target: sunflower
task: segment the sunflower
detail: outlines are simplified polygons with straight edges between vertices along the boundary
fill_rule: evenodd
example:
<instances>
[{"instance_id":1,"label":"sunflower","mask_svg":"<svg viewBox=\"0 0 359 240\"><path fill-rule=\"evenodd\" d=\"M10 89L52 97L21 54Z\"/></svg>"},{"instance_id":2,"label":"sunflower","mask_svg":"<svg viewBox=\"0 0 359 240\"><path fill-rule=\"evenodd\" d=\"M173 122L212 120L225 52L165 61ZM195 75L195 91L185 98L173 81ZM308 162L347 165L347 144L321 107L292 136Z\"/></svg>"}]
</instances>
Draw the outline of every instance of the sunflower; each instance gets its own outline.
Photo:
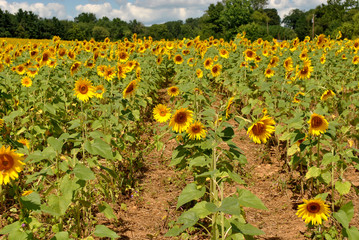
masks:
<instances>
[{"instance_id":1,"label":"sunflower","mask_svg":"<svg viewBox=\"0 0 359 240\"><path fill-rule=\"evenodd\" d=\"M201 122L197 121L196 121L189 126L186 131L189 137L189 139L194 140L201 140L203 137L203 140L206 136L206 129L205 131L204 126Z\"/></svg>"},{"instance_id":2,"label":"sunflower","mask_svg":"<svg viewBox=\"0 0 359 240\"><path fill-rule=\"evenodd\" d=\"M162 63L163 59L161 55L159 56L158 56L156 60L156 64L159 65Z\"/></svg>"},{"instance_id":3,"label":"sunflower","mask_svg":"<svg viewBox=\"0 0 359 240\"><path fill-rule=\"evenodd\" d=\"M197 69L196 72L197 79L198 78L202 78L203 76L203 71L201 69Z\"/></svg>"},{"instance_id":4,"label":"sunflower","mask_svg":"<svg viewBox=\"0 0 359 240\"><path fill-rule=\"evenodd\" d=\"M177 86L173 86L167 89L167 91L168 95L172 97L174 97L178 95L179 95L179 88Z\"/></svg>"},{"instance_id":5,"label":"sunflower","mask_svg":"<svg viewBox=\"0 0 359 240\"><path fill-rule=\"evenodd\" d=\"M4 125L4 120L0 118L0 129L2 129Z\"/></svg>"},{"instance_id":6,"label":"sunflower","mask_svg":"<svg viewBox=\"0 0 359 240\"><path fill-rule=\"evenodd\" d=\"M279 61L279 58L277 56L273 56L269 62L268 67L268 68L275 67L276 67Z\"/></svg>"},{"instance_id":7,"label":"sunflower","mask_svg":"<svg viewBox=\"0 0 359 240\"><path fill-rule=\"evenodd\" d=\"M326 60L326 56L324 53L320 58L320 63L323 64L324 64Z\"/></svg>"},{"instance_id":8,"label":"sunflower","mask_svg":"<svg viewBox=\"0 0 359 240\"><path fill-rule=\"evenodd\" d=\"M16 72L20 75L21 75L25 74L27 69L26 68L25 66L21 64L22 65L18 65L16 68Z\"/></svg>"},{"instance_id":9,"label":"sunflower","mask_svg":"<svg viewBox=\"0 0 359 240\"><path fill-rule=\"evenodd\" d=\"M193 112L189 110L186 109L188 108L182 108L178 110L177 109L174 115L172 117L170 121L169 126L171 126L173 131L181 133L187 129L193 120Z\"/></svg>"},{"instance_id":10,"label":"sunflower","mask_svg":"<svg viewBox=\"0 0 359 240\"><path fill-rule=\"evenodd\" d=\"M183 58L180 54L178 54L174 56L173 61L176 63L174 64L178 64L178 65L183 63L184 59Z\"/></svg>"},{"instance_id":11,"label":"sunflower","mask_svg":"<svg viewBox=\"0 0 359 240\"><path fill-rule=\"evenodd\" d=\"M22 162L23 158L22 154L15 153L15 150L12 150L11 147L5 148L5 146L2 146L0 150L0 185L5 184L5 185L9 183L11 179L9 178L14 179L18 178L18 173L23 170L23 165L26 165Z\"/></svg>"},{"instance_id":12,"label":"sunflower","mask_svg":"<svg viewBox=\"0 0 359 240\"><path fill-rule=\"evenodd\" d=\"M265 75L265 77L270 78L273 76L274 76L275 71L269 68L267 68L264 73Z\"/></svg>"},{"instance_id":13,"label":"sunflower","mask_svg":"<svg viewBox=\"0 0 359 240\"><path fill-rule=\"evenodd\" d=\"M226 119L230 118L229 117L229 114L231 113L229 113L231 105L232 105L234 98L235 97L231 97L228 102L227 104L226 111Z\"/></svg>"},{"instance_id":14,"label":"sunflower","mask_svg":"<svg viewBox=\"0 0 359 240\"><path fill-rule=\"evenodd\" d=\"M103 85L99 85L97 86L96 86L94 90L95 92L95 97L98 98L102 99L103 97L103 95L106 91Z\"/></svg>"},{"instance_id":15,"label":"sunflower","mask_svg":"<svg viewBox=\"0 0 359 240\"><path fill-rule=\"evenodd\" d=\"M309 134L318 136L322 133L323 133L328 129L328 125L329 125L327 121L324 117L324 116L313 113L311 116L309 122L308 120L309 125L310 123Z\"/></svg>"},{"instance_id":16,"label":"sunflower","mask_svg":"<svg viewBox=\"0 0 359 240\"><path fill-rule=\"evenodd\" d=\"M125 51L121 51L118 56L121 63L122 62L126 62L129 58L129 54Z\"/></svg>"},{"instance_id":17,"label":"sunflower","mask_svg":"<svg viewBox=\"0 0 359 240\"><path fill-rule=\"evenodd\" d=\"M171 112L171 109L162 104L158 104L153 110L154 119L158 122L163 123L161 122L165 122L170 119L171 115L170 110Z\"/></svg>"},{"instance_id":18,"label":"sunflower","mask_svg":"<svg viewBox=\"0 0 359 240\"><path fill-rule=\"evenodd\" d=\"M246 61L250 60L254 60L256 56L256 53L254 51L250 49L246 49L244 52L245 57Z\"/></svg>"},{"instance_id":19,"label":"sunflower","mask_svg":"<svg viewBox=\"0 0 359 240\"><path fill-rule=\"evenodd\" d=\"M119 64L118 62L117 69L117 75L118 79L125 78L126 78L127 68L125 64Z\"/></svg>"},{"instance_id":20,"label":"sunflower","mask_svg":"<svg viewBox=\"0 0 359 240\"><path fill-rule=\"evenodd\" d=\"M301 69L299 71L297 67L297 75L299 78L300 79L305 79L305 78L309 79L311 75L311 72L313 72L313 67L310 65L303 65L305 66Z\"/></svg>"},{"instance_id":21,"label":"sunflower","mask_svg":"<svg viewBox=\"0 0 359 240\"><path fill-rule=\"evenodd\" d=\"M77 61L75 62L71 65L70 70L71 75L74 75L79 69L81 65L81 62Z\"/></svg>"},{"instance_id":22,"label":"sunflower","mask_svg":"<svg viewBox=\"0 0 359 240\"><path fill-rule=\"evenodd\" d=\"M321 224L322 224L322 219L327 221L327 218L330 214L329 205L325 204L324 200L319 199L315 199L309 200L302 199L304 203L298 206L298 210L296 214L297 216L302 218L305 222L306 223L310 223L314 225Z\"/></svg>"},{"instance_id":23,"label":"sunflower","mask_svg":"<svg viewBox=\"0 0 359 240\"><path fill-rule=\"evenodd\" d=\"M261 143L266 143L267 141L275 130L275 121L270 116L266 115L264 115L260 120L255 123L254 123L248 128L247 133L252 140L256 143L260 144Z\"/></svg>"},{"instance_id":24,"label":"sunflower","mask_svg":"<svg viewBox=\"0 0 359 240\"><path fill-rule=\"evenodd\" d=\"M209 68L210 70L213 64L213 60L211 58L207 58L204 62L204 67L209 70Z\"/></svg>"},{"instance_id":25,"label":"sunflower","mask_svg":"<svg viewBox=\"0 0 359 240\"><path fill-rule=\"evenodd\" d=\"M105 80L109 81L113 81L112 80L116 75L115 65L114 67L108 66L104 69L104 73L103 73Z\"/></svg>"},{"instance_id":26,"label":"sunflower","mask_svg":"<svg viewBox=\"0 0 359 240\"><path fill-rule=\"evenodd\" d=\"M301 96L305 96L305 93L301 92L298 92L298 94L297 92L293 98L293 101L291 102L296 103L300 103L303 97L299 97Z\"/></svg>"},{"instance_id":27,"label":"sunflower","mask_svg":"<svg viewBox=\"0 0 359 240\"><path fill-rule=\"evenodd\" d=\"M76 81L74 90L76 95L79 100L86 102L95 95L95 88L92 84L90 80L80 78L80 79Z\"/></svg>"},{"instance_id":28,"label":"sunflower","mask_svg":"<svg viewBox=\"0 0 359 240\"><path fill-rule=\"evenodd\" d=\"M222 70L222 65L218 64L215 64L211 69L211 73L213 77L216 77L220 75Z\"/></svg>"},{"instance_id":29,"label":"sunflower","mask_svg":"<svg viewBox=\"0 0 359 240\"><path fill-rule=\"evenodd\" d=\"M286 71L290 71L293 70L293 61L291 57L289 57L284 61L283 66L285 67Z\"/></svg>"},{"instance_id":30,"label":"sunflower","mask_svg":"<svg viewBox=\"0 0 359 240\"><path fill-rule=\"evenodd\" d=\"M356 65L359 63L359 56L354 56L352 60L352 63Z\"/></svg>"},{"instance_id":31,"label":"sunflower","mask_svg":"<svg viewBox=\"0 0 359 240\"><path fill-rule=\"evenodd\" d=\"M321 99L323 101L324 101L330 98L335 96L335 93L331 90L327 90L322 94Z\"/></svg>"},{"instance_id":32,"label":"sunflower","mask_svg":"<svg viewBox=\"0 0 359 240\"><path fill-rule=\"evenodd\" d=\"M29 140L25 139L26 138L22 138L16 141L22 144L22 145L27 147L29 149L30 148L30 144Z\"/></svg>"},{"instance_id":33,"label":"sunflower","mask_svg":"<svg viewBox=\"0 0 359 240\"><path fill-rule=\"evenodd\" d=\"M221 49L219 52L220 56L223 58L228 58L229 56L229 52L225 49Z\"/></svg>"},{"instance_id":34,"label":"sunflower","mask_svg":"<svg viewBox=\"0 0 359 240\"><path fill-rule=\"evenodd\" d=\"M30 78L27 76L26 76L22 78L21 82L24 87L31 87L32 86L32 82L31 78Z\"/></svg>"},{"instance_id":35,"label":"sunflower","mask_svg":"<svg viewBox=\"0 0 359 240\"><path fill-rule=\"evenodd\" d=\"M124 90L123 93L123 98L127 98L133 95L134 95L135 91L135 90L137 87L137 80L132 80L127 86Z\"/></svg>"}]
</instances>

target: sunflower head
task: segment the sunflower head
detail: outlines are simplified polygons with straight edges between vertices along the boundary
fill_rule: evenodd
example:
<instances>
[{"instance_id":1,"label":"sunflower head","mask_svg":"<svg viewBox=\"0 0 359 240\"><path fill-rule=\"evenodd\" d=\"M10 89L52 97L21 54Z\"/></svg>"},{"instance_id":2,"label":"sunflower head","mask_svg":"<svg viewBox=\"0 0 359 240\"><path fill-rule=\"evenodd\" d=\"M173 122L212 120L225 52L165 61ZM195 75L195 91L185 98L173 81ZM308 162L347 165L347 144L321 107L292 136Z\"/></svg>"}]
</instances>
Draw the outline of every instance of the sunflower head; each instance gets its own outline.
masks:
<instances>
[{"instance_id":1,"label":"sunflower head","mask_svg":"<svg viewBox=\"0 0 359 240\"><path fill-rule=\"evenodd\" d=\"M6 148L3 145L0 150L0 185L5 184L5 185L9 183L10 179L14 179L18 178L18 174L23 168L24 163L22 162L23 158L22 154L15 153L15 150L12 150L10 147Z\"/></svg>"},{"instance_id":2,"label":"sunflower head","mask_svg":"<svg viewBox=\"0 0 359 240\"><path fill-rule=\"evenodd\" d=\"M135 94L135 91L137 87L138 83L136 79L134 80L132 80L127 86L124 90L123 93L123 98L127 98Z\"/></svg>"},{"instance_id":3,"label":"sunflower head","mask_svg":"<svg viewBox=\"0 0 359 240\"><path fill-rule=\"evenodd\" d=\"M75 92L75 96L82 101L86 102L95 95L95 87L93 86L92 85L91 81L87 79L84 79L80 78L80 79L76 81L74 90Z\"/></svg>"},{"instance_id":4,"label":"sunflower head","mask_svg":"<svg viewBox=\"0 0 359 240\"><path fill-rule=\"evenodd\" d=\"M171 109L162 104L158 104L153 110L153 115L155 120L160 123L165 122L169 120L171 116Z\"/></svg>"},{"instance_id":5,"label":"sunflower head","mask_svg":"<svg viewBox=\"0 0 359 240\"><path fill-rule=\"evenodd\" d=\"M201 122L197 121L189 125L189 126L186 131L189 137L189 139L194 140L200 140L205 138L206 136L206 129L205 131L204 126Z\"/></svg>"},{"instance_id":6,"label":"sunflower head","mask_svg":"<svg viewBox=\"0 0 359 240\"><path fill-rule=\"evenodd\" d=\"M184 60L182 56L179 54L178 54L174 56L173 60L175 63L176 64L182 64Z\"/></svg>"},{"instance_id":7,"label":"sunflower head","mask_svg":"<svg viewBox=\"0 0 359 240\"><path fill-rule=\"evenodd\" d=\"M198 77L199 79L203 77L203 71L201 69L197 69L196 72L197 79Z\"/></svg>"},{"instance_id":8,"label":"sunflower head","mask_svg":"<svg viewBox=\"0 0 359 240\"><path fill-rule=\"evenodd\" d=\"M98 98L102 99L103 97L103 95L105 92L106 91L103 85L100 85L96 86L94 90L95 92L95 97Z\"/></svg>"},{"instance_id":9,"label":"sunflower head","mask_svg":"<svg viewBox=\"0 0 359 240\"><path fill-rule=\"evenodd\" d=\"M311 116L309 121L308 122L310 125L309 130L309 134L318 136L323 133L325 133L328 128L328 124L329 125L327 121L324 117L324 116L313 113Z\"/></svg>"},{"instance_id":10,"label":"sunflower head","mask_svg":"<svg viewBox=\"0 0 359 240\"><path fill-rule=\"evenodd\" d=\"M173 86L167 89L167 91L168 95L172 97L174 97L178 95L179 95L179 88L177 86Z\"/></svg>"},{"instance_id":11,"label":"sunflower head","mask_svg":"<svg viewBox=\"0 0 359 240\"><path fill-rule=\"evenodd\" d=\"M193 112L191 111L186 108L182 108L178 110L177 109L174 115L172 117L170 121L169 126L171 126L173 131L181 133L185 131L189 126L193 120Z\"/></svg>"},{"instance_id":12,"label":"sunflower head","mask_svg":"<svg viewBox=\"0 0 359 240\"><path fill-rule=\"evenodd\" d=\"M270 116L266 115L264 115L260 120L254 123L248 128L247 133L252 140L256 143L260 144L261 143L266 143L267 141L275 130L275 121Z\"/></svg>"},{"instance_id":13,"label":"sunflower head","mask_svg":"<svg viewBox=\"0 0 359 240\"><path fill-rule=\"evenodd\" d=\"M325 101L330 98L335 96L335 93L331 90L329 90L331 89L327 90L322 94L321 99L323 101Z\"/></svg>"},{"instance_id":14,"label":"sunflower head","mask_svg":"<svg viewBox=\"0 0 359 240\"><path fill-rule=\"evenodd\" d=\"M314 225L322 224L322 219L327 221L327 219L330 214L329 205L325 204L324 200L319 199L315 199L309 200L302 199L304 203L298 206L298 210L296 214L297 216L302 218L305 222L306 223L310 223Z\"/></svg>"},{"instance_id":15,"label":"sunflower head","mask_svg":"<svg viewBox=\"0 0 359 240\"><path fill-rule=\"evenodd\" d=\"M30 77L26 76L22 78L21 82L24 87L31 87L32 85L32 81Z\"/></svg>"},{"instance_id":16,"label":"sunflower head","mask_svg":"<svg viewBox=\"0 0 359 240\"><path fill-rule=\"evenodd\" d=\"M211 73L213 77L216 77L220 75L222 70L222 65L218 64L215 64L211 69Z\"/></svg>"}]
</instances>

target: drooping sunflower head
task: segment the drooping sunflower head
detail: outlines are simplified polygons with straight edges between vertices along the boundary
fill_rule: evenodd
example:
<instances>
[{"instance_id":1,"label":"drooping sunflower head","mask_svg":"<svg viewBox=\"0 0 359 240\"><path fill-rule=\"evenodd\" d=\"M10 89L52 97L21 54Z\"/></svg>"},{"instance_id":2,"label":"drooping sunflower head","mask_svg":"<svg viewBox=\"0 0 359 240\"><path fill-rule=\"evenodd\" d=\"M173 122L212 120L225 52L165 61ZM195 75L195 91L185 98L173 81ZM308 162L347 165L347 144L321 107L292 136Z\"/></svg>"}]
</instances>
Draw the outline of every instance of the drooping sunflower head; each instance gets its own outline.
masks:
<instances>
[{"instance_id":1,"label":"drooping sunflower head","mask_svg":"<svg viewBox=\"0 0 359 240\"><path fill-rule=\"evenodd\" d=\"M322 220L327 220L329 215L330 215L329 205L325 204L325 202L324 201L320 199L316 199L308 200L303 199L304 204L298 205L298 210L296 214L297 216L302 218L305 222L306 223L310 223L314 225L322 224Z\"/></svg>"},{"instance_id":2,"label":"drooping sunflower head","mask_svg":"<svg viewBox=\"0 0 359 240\"><path fill-rule=\"evenodd\" d=\"M206 136L206 131L203 124L199 121L196 121L189 126L186 131L189 137L189 139L194 140L200 140L205 138Z\"/></svg>"},{"instance_id":3,"label":"drooping sunflower head","mask_svg":"<svg viewBox=\"0 0 359 240\"><path fill-rule=\"evenodd\" d=\"M27 147L29 149L30 148L30 144L29 140L25 139L26 138L22 138L16 141L22 144L22 145Z\"/></svg>"},{"instance_id":4,"label":"drooping sunflower head","mask_svg":"<svg viewBox=\"0 0 359 240\"><path fill-rule=\"evenodd\" d=\"M226 108L226 118L227 120L230 116L230 108L234 100L234 97L231 97L228 101Z\"/></svg>"},{"instance_id":5,"label":"drooping sunflower head","mask_svg":"<svg viewBox=\"0 0 359 240\"><path fill-rule=\"evenodd\" d=\"M287 71L291 71L293 68L293 61L291 57L288 57L284 62L283 64L286 70Z\"/></svg>"},{"instance_id":6,"label":"drooping sunflower head","mask_svg":"<svg viewBox=\"0 0 359 240\"><path fill-rule=\"evenodd\" d=\"M199 79L203 77L203 71L201 69L197 69L196 72L197 79L198 77Z\"/></svg>"},{"instance_id":7,"label":"drooping sunflower head","mask_svg":"<svg viewBox=\"0 0 359 240\"><path fill-rule=\"evenodd\" d=\"M80 69L81 63L82 62L77 61L75 62L71 65L70 71L71 75L73 75Z\"/></svg>"},{"instance_id":8,"label":"drooping sunflower head","mask_svg":"<svg viewBox=\"0 0 359 240\"><path fill-rule=\"evenodd\" d=\"M170 121L169 126L171 126L173 131L181 133L185 131L189 126L193 120L193 112L191 111L186 108L182 108L178 110L177 109L174 115L172 117Z\"/></svg>"},{"instance_id":9,"label":"drooping sunflower head","mask_svg":"<svg viewBox=\"0 0 359 240\"><path fill-rule=\"evenodd\" d=\"M293 101L291 102L296 103L300 103L302 101L303 97L304 95L305 97L305 93L301 92L298 92L298 94L297 92L293 98Z\"/></svg>"},{"instance_id":10,"label":"drooping sunflower head","mask_svg":"<svg viewBox=\"0 0 359 240\"><path fill-rule=\"evenodd\" d=\"M22 162L23 158L22 154L15 153L15 150L13 150L9 147L2 146L0 150L0 185L5 184L5 185L9 183L10 179L14 179L18 178L18 173L22 171L24 163Z\"/></svg>"},{"instance_id":11,"label":"drooping sunflower head","mask_svg":"<svg viewBox=\"0 0 359 240\"><path fill-rule=\"evenodd\" d=\"M323 133L325 133L328 128L329 125L327 121L324 117L324 116L313 113L311 116L309 121L308 122L310 125L309 130L309 134L318 136Z\"/></svg>"},{"instance_id":12,"label":"drooping sunflower head","mask_svg":"<svg viewBox=\"0 0 359 240\"><path fill-rule=\"evenodd\" d=\"M155 120L160 123L165 122L169 120L171 116L171 109L162 104L158 104L153 110L153 115Z\"/></svg>"},{"instance_id":13,"label":"drooping sunflower head","mask_svg":"<svg viewBox=\"0 0 359 240\"><path fill-rule=\"evenodd\" d=\"M264 115L260 120L255 123L254 123L248 128L247 133L252 140L256 143L260 144L261 143L266 143L267 141L275 130L275 121L270 116L266 115Z\"/></svg>"},{"instance_id":14,"label":"drooping sunflower head","mask_svg":"<svg viewBox=\"0 0 359 240\"><path fill-rule=\"evenodd\" d=\"M327 90L322 94L321 99L323 101L325 101L330 98L335 96L335 93L331 90L329 90L331 89Z\"/></svg>"},{"instance_id":15,"label":"drooping sunflower head","mask_svg":"<svg viewBox=\"0 0 359 240\"><path fill-rule=\"evenodd\" d=\"M116 72L115 68L116 68L115 66L111 67L112 66L107 66L105 69L103 74L105 79L108 81L110 81L116 76Z\"/></svg>"},{"instance_id":16,"label":"drooping sunflower head","mask_svg":"<svg viewBox=\"0 0 359 240\"><path fill-rule=\"evenodd\" d=\"M22 86L27 87L31 87L32 85L32 81L30 77L26 76L24 77L23 77L21 81L22 85Z\"/></svg>"},{"instance_id":17,"label":"drooping sunflower head","mask_svg":"<svg viewBox=\"0 0 359 240\"><path fill-rule=\"evenodd\" d=\"M359 64L359 55L358 57L357 55L353 57L352 62L352 63L356 65Z\"/></svg>"},{"instance_id":18,"label":"drooping sunflower head","mask_svg":"<svg viewBox=\"0 0 359 240\"><path fill-rule=\"evenodd\" d=\"M92 84L90 80L80 78L80 79L76 81L74 90L75 92L75 96L82 101L86 102L95 95L95 88Z\"/></svg>"},{"instance_id":19,"label":"drooping sunflower head","mask_svg":"<svg viewBox=\"0 0 359 240\"><path fill-rule=\"evenodd\" d=\"M179 88L177 86L173 86L167 89L167 91L168 95L172 97L174 97L178 95L179 95Z\"/></svg>"},{"instance_id":20,"label":"drooping sunflower head","mask_svg":"<svg viewBox=\"0 0 359 240\"><path fill-rule=\"evenodd\" d=\"M127 86L124 90L123 93L123 98L127 98L130 97L135 94L135 91L137 87L138 83L136 79L134 80L132 80Z\"/></svg>"}]
</instances>

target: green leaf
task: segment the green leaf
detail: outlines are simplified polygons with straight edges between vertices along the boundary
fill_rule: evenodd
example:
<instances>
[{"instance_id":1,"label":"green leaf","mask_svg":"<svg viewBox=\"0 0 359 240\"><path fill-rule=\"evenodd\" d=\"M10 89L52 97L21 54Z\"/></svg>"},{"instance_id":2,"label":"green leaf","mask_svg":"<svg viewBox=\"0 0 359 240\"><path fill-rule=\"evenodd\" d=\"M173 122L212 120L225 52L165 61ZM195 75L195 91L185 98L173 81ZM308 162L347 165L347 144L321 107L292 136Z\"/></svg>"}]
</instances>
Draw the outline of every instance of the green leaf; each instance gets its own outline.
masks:
<instances>
[{"instance_id":1,"label":"green leaf","mask_svg":"<svg viewBox=\"0 0 359 240\"><path fill-rule=\"evenodd\" d=\"M228 141L232 139L234 135L234 131L232 127L227 127L222 131L221 136L222 140L224 141Z\"/></svg>"},{"instance_id":2,"label":"green leaf","mask_svg":"<svg viewBox=\"0 0 359 240\"><path fill-rule=\"evenodd\" d=\"M329 153L324 154L323 157L322 164L325 166L331 163L334 163L340 160L340 157L337 155L334 156L333 154L329 152Z\"/></svg>"},{"instance_id":3,"label":"green leaf","mask_svg":"<svg viewBox=\"0 0 359 240\"><path fill-rule=\"evenodd\" d=\"M234 197L228 197L224 199L223 200L221 206L217 210L228 214L240 216L241 212L240 204L238 198Z\"/></svg>"},{"instance_id":4,"label":"green leaf","mask_svg":"<svg viewBox=\"0 0 359 240\"><path fill-rule=\"evenodd\" d=\"M95 155L99 155L107 159L113 159L113 155L111 146L102 140L98 138L96 138L92 144L90 141L86 141L84 145L85 148L90 154Z\"/></svg>"},{"instance_id":5,"label":"green leaf","mask_svg":"<svg viewBox=\"0 0 359 240\"><path fill-rule=\"evenodd\" d=\"M3 119L6 123L9 123L13 121L14 119L15 118L22 115L24 112L22 110L19 110L11 112L8 116L4 116Z\"/></svg>"},{"instance_id":6,"label":"green leaf","mask_svg":"<svg viewBox=\"0 0 359 240\"><path fill-rule=\"evenodd\" d=\"M24 240L31 239L27 233L22 231L18 229L14 231L9 234L8 240Z\"/></svg>"},{"instance_id":7,"label":"green leaf","mask_svg":"<svg viewBox=\"0 0 359 240\"><path fill-rule=\"evenodd\" d=\"M197 157L189 159L189 166L190 168L194 166L205 166L209 163L209 159L205 159L207 158L204 156L197 156Z\"/></svg>"},{"instance_id":8,"label":"green leaf","mask_svg":"<svg viewBox=\"0 0 359 240\"><path fill-rule=\"evenodd\" d=\"M44 107L45 111L46 111L53 115L56 115L56 110L53 105L52 105L49 103L45 103Z\"/></svg>"},{"instance_id":9,"label":"green leaf","mask_svg":"<svg viewBox=\"0 0 359 240\"><path fill-rule=\"evenodd\" d=\"M333 215L336 220L343 225L344 228L348 228L351 220L354 215L354 209L353 204L351 201L341 207L338 211L339 212L334 212Z\"/></svg>"},{"instance_id":10,"label":"green leaf","mask_svg":"<svg viewBox=\"0 0 359 240\"><path fill-rule=\"evenodd\" d=\"M47 141L50 145L57 153L61 153L62 151L63 142L62 141L57 139L53 137L49 137Z\"/></svg>"},{"instance_id":11,"label":"green leaf","mask_svg":"<svg viewBox=\"0 0 359 240\"><path fill-rule=\"evenodd\" d=\"M235 182L241 184L245 184L245 181L241 179L241 178L238 174L234 172L228 171L228 174L231 179Z\"/></svg>"},{"instance_id":12,"label":"green leaf","mask_svg":"<svg viewBox=\"0 0 359 240\"><path fill-rule=\"evenodd\" d=\"M237 191L239 195L238 200L240 204L241 205L245 207L251 207L253 208L267 210L267 209L259 198L252 193L248 190L244 189L237 189Z\"/></svg>"},{"instance_id":13,"label":"green leaf","mask_svg":"<svg viewBox=\"0 0 359 240\"><path fill-rule=\"evenodd\" d=\"M348 235L348 240L358 240L359 238L359 230L355 227L351 227L348 229L346 229L346 231Z\"/></svg>"},{"instance_id":14,"label":"green leaf","mask_svg":"<svg viewBox=\"0 0 359 240\"><path fill-rule=\"evenodd\" d=\"M201 187L198 189L196 184L194 183L189 183L184 189L180 195L178 199L177 207L176 207L177 209L184 204L193 200L197 200L202 197L205 193L205 187Z\"/></svg>"},{"instance_id":15,"label":"green leaf","mask_svg":"<svg viewBox=\"0 0 359 240\"><path fill-rule=\"evenodd\" d=\"M7 234L17 230L20 229L21 225L20 221L17 221L13 223L4 227L0 230L0 234Z\"/></svg>"},{"instance_id":16,"label":"green leaf","mask_svg":"<svg viewBox=\"0 0 359 240\"><path fill-rule=\"evenodd\" d=\"M32 193L26 196L21 197L21 201L24 207L28 209L29 210L34 210L32 211L40 210L41 208L41 202L40 195L36 192L32 192Z\"/></svg>"},{"instance_id":17,"label":"green leaf","mask_svg":"<svg viewBox=\"0 0 359 240\"><path fill-rule=\"evenodd\" d=\"M59 232L52 238L50 239L52 240L67 240L69 239L69 235L68 232L67 232L61 231L63 232Z\"/></svg>"},{"instance_id":18,"label":"green leaf","mask_svg":"<svg viewBox=\"0 0 359 240\"><path fill-rule=\"evenodd\" d=\"M348 194L350 190L351 187L351 183L347 181L347 182L336 181L335 185L335 189L342 195Z\"/></svg>"},{"instance_id":19,"label":"green leaf","mask_svg":"<svg viewBox=\"0 0 359 240\"><path fill-rule=\"evenodd\" d=\"M165 235L166 237L175 236L176 236L182 232L186 229L196 224L199 219L196 213L192 211L188 211L183 213L182 214L178 219L177 223L175 224L179 224L183 226L179 226L177 225L168 231Z\"/></svg>"},{"instance_id":20,"label":"green leaf","mask_svg":"<svg viewBox=\"0 0 359 240\"><path fill-rule=\"evenodd\" d=\"M305 177L306 177L306 179L312 178L316 178L316 177L320 176L321 172L321 169L317 167L314 166L310 168L309 169Z\"/></svg>"},{"instance_id":21,"label":"green leaf","mask_svg":"<svg viewBox=\"0 0 359 240\"><path fill-rule=\"evenodd\" d=\"M233 233L237 233L239 232L245 235L249 235L252 236L257 235L261 235L265 234L263 231L257 228L250 224L243 223L236 221L232 221L232 225L231 223L233 229L232 231Z\"/></svg>"},{"instance_id":22,"label":"green leaf","mask_svg":"<svg viewBox=\"0 0 359 240\"><path fill-rule=\"evenodd\" d=\"M188 210L196 213L199 218L203 218L207 216L213 212L208 209L208 204L213 204L215 209L218 208L215 205L215 204L209 202L203 201L202 201L198 203L192 208Z\"/></svg>"},{"instance_id":23,"label":"green leaf","mask_svg":"<svg viewBox=\"0 0 359 240\"><path fill-rule=\"evenodd\" d=\"M108 219L117 219L117 217L114 213L113 210L109 204L105 202L103 202L103 203L99 205L99 211L103 213Z\"/></svg>"},{"instance_id":24,"label":"green leaf","mask_svg":"<svg viewBox=\"0 0 359 240\"><path fill-rule=\"evenodd\" d=\"M298 148L297 144L293 144L293 145L289 147L287 151L287 155L290 156L294 155L298 150Z\"/></svg>"},{"instance_id":25,"label":"green leaf","mask_svg":"<svg viewBox=\"0 0 359 240\"><path fill-rule=\"evenodd\" d=\"M71 199L68 198L63 196L50 195L48 198L48 205L42 205L41 208L42 211L50 214L54 216L59 217L65 214L67 209L71 203Z\"/></svg>"},{"instance_id":26,"label":"green leaf","mask_svg":"<svg viewBox=\"0 0 359 240\"><path fill-rule=\"evenodd\" d=\"M77 178L78 178L82 180L91 180L95 179L95 175L91 169L82 164L77 164L73 170L73 172Z\"/></svg>"},{"instance_id":27,"label":"green leaf","mask_svg":"<svg viewBox=\"0 0 359 240\"><path fill-rule=\"evenodd\" d=\"M103 225L96 225L95 229L94 236L102 238L108 237L109 238L119 238L120 236L116 234L116 233L105 226Z\"/></svg>"}]
</instances>

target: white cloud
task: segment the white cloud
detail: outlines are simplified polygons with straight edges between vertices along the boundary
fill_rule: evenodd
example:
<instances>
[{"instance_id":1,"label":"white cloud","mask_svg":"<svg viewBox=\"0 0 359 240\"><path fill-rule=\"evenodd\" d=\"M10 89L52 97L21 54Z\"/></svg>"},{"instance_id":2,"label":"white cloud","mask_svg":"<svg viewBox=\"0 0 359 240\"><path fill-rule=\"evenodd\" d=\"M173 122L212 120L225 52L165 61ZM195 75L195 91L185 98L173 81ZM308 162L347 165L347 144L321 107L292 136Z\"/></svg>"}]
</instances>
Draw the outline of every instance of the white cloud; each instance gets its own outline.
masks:
<instances>
[{"instance_id":1,"label":"white cloud","mask_svg":"<svg viewBox=\"0 0 359 240\"><path fill-rule=\"evenodd\" d=\"M289 14L292 9L299 9L303 11L307 11L308 10L313 9L319 5L323 4L322 3L326 4L327 0L268 0L269 4L268 4L267 8L276 8L280 17L282 21L284 17L284 16Z\"/></svg>"},{"instance_id":2,"label":"white cloud","mask_svg":"<svg viewBox=\"0 0 359 240\"><path fill-rule=\"evenodd\" d=\"M6 10L10 12L11 13L17 13L20 8L25 11L31 11L36 14L40 17L45 18L51 18L55 16L56 17L60 19L67 19L72 18L66 14L66 10L64 5L63 4L55 3L49 3L45 4L40 2L36 3L30 4L26 2L14 2L10 3L5 0L0 0L0 7L2 10Z\"/></svg>"}]
</instances>

